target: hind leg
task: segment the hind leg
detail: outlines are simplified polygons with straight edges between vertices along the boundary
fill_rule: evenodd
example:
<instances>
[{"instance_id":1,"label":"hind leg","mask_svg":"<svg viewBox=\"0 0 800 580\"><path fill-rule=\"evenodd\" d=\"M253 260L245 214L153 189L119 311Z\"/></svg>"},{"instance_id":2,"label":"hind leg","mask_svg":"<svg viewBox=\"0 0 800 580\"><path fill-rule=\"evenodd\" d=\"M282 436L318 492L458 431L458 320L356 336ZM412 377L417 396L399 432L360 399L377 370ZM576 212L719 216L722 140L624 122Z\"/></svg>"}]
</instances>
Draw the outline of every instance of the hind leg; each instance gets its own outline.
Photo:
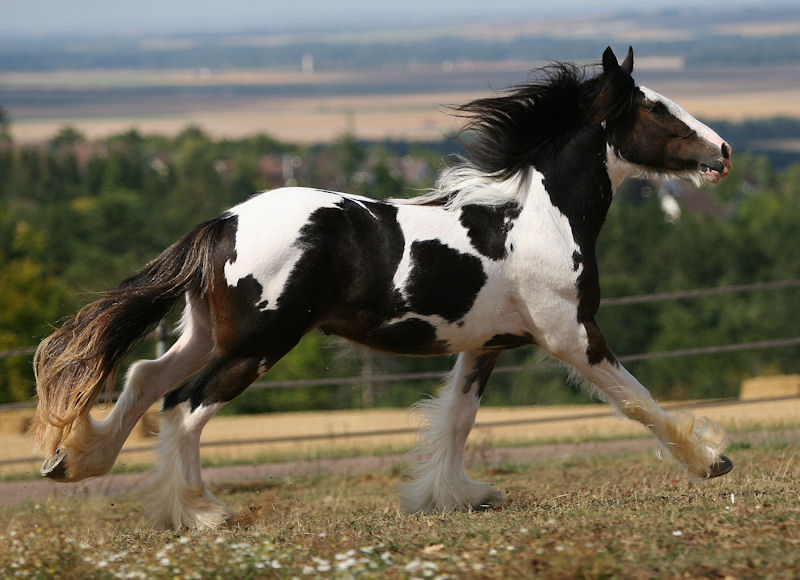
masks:
<instances>
[{"instance_id":1,"label":"hind leg","mask_svg":"<svg viewBox=\"0 0 800 580\"><path fill-rule=\"evenodd\" d=\"M159 462L156 472L156 478L144 493L150 526L161 528L191 528L206 529L218 526L231 516L231 511L208 491L202 480L199 447L200 436L204 426L224 403L217 403L193 408L190 400L186 400L170 408L162 411L159 452Z\"/></svg>"},{"instance_id":2,"label":"hind leg","mask_svg":"<svg viewBox=\"0 0 800 580\"><path fill-rule=\"evenodd\" d=\"M412 472L413 480L400 486L401 503L408 513L470 509L502 504L502 494L489 484L474 481L467 476L464 463L464 455L466 440L474 424L482 393L500 352L462 352L450 377L437 398L422 402L417 407L423 413L424 421L421 432L421 445L416 452L423 457Z\"/></svg>"},{"instance_id":3,"label":"hind leg","mask_svg":"<svg viewBox=\"0 0 800 580\"><path fill-rule=\"evenodd\" d=\"M159 460L154 481L145 493L150 525L161 528L212 528L222 524L232 513L208 491L202 479L199 443L202 430L208 421L224 404L237 396L293 346L289 346L270 357L216 358L198 375L184 386L170 393L164 401L159 439Z\"/></svg>"},{"instance_id":4,"label":"hind leg","mask_svg":"<svg viewBox=\"0 0 800 580\"><path fill-rule=\"evenodd\" d=\"M103 420L95 420L90 417L75 430L61 448L42 467L42 474L50 478L65 481L74 481L93 476L103 475L111 469L125 441L138 420L151 405L177 384L199 371L208 361L214 347L208 317L208 311L204 304L195 304L188 300L184 315L184 330L173 346L160 359L138 361L129 368L124 387L110 414Z\"/></svg>"}]
</instances>

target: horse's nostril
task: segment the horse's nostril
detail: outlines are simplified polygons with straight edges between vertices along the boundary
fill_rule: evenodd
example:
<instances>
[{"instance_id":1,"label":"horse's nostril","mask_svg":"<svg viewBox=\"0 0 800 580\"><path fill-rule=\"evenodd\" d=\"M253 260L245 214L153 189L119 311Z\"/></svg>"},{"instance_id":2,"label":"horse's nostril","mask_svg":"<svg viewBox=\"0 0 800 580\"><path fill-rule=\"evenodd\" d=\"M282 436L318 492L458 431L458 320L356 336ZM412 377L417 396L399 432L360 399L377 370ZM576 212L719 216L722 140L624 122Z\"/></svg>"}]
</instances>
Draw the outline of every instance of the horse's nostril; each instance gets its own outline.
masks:
<instances>
[{"instance_id":1,"label":"horse's nostril","mask_svg":"<svg viewBox=\"0 0 800 580\"><path fill-rule=\"evenodd\" d=\"M723 143L721 147L721 153L723 158L725 159L729 159L731 155L731 148L727 143Z\"/></svg>"}]
</instances>

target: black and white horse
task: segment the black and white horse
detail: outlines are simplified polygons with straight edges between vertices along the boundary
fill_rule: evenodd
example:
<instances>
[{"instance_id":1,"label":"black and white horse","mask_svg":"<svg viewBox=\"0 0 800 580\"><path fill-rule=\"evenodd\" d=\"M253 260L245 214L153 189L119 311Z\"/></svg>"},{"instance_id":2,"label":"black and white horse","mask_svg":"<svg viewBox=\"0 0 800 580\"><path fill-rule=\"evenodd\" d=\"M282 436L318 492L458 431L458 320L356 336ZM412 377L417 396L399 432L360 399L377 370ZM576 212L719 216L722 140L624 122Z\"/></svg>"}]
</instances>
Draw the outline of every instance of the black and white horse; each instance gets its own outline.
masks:
<instances>
[{"instance_id":1,"label":"black and white horse","mask_svg":"<svg viewBox=\"0 0 800 580\"><path fill-rule=\"evenodd\" d=\"M474 482L464 471L464 447L492 369L503 350L532 343L572 367L594 385L595 392L623 414L644 424L691 474L702 477L721 476L733 467L722 451L724 432L708 421L667 414L615 358L595 320L600 300L595 244L617 186L628 175L716 182L730 171L731 148L719 136L665 97L634 83L632 49L621 64L608 47L597 75L589 76L573 65L559 64L541 70L538 80L457 108L467 120L469 158L443 171L434 191L412 199L387 202L315 189L288 188L262 193L193 230L142 269L72 317L40 345L36 357L39 402L32 431L39 451L47 456L41 473L56 480L71 481L107 473L140 415L163 396L160 461L148 504L154 526L212 527L224 521L231 513L207 491L200 474L199 438L206 421L293 348L304 334L317 328L382 351L408 355L458 354L456 366L437 398L423 402L422 455L411 482L401 485L402 504L408 512L463 509L500 503L502 495L487 483ZM89 409L114 376L123 356L185 295L181 337L161 358L133 363L114 409L102 422L90 418Z\"/></svg>"}]
</instances>

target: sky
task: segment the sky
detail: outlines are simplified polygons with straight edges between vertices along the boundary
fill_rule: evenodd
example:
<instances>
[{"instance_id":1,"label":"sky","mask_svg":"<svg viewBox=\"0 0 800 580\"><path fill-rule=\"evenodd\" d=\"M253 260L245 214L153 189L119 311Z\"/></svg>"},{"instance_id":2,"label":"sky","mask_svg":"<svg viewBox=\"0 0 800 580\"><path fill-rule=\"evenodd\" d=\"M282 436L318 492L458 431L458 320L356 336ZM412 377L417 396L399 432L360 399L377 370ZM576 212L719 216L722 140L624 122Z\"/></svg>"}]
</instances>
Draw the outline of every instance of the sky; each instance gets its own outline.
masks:
<instances>
[{"instance_id":1,"label":"sky","mask_svg":"<svg viewBox=\"0 0 800 580\"><path fill-rule=\"evenodd\" d=\"M294 2L267 0L137 0L133 2L126 0L0 0L0 33L7 37L65 36L109 36L117 34L130 34L180 32L222 32L245 29L279 30L288 32L299 29L332 28L351 25L357 26L385 22L424 24L431 20L457 16L461 21L471 18L487 18L542 17L604 13L633 8L637 11L697 6L697 0L558 0L405 0L401 2L376 0L301 0ZM764 0L727 0L720 3L727 10L746 5L765 5ZM770 5L791 5L798 0L768 0Z\"/></svg>"}]
</instances>

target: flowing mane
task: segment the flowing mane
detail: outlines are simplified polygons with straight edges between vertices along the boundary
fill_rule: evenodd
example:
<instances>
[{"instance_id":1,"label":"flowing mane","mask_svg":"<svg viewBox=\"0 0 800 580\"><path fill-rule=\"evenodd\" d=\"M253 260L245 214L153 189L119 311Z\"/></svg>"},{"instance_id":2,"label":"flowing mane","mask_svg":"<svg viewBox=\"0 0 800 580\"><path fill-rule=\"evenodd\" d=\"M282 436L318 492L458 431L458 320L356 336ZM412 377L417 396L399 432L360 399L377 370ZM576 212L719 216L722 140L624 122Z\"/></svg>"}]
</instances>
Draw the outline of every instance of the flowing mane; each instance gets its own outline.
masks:
<instances>
[{"instance_id":1,"label":"flowing mane","mask_svg":"<svg viewBox=\"0 0 800 580\"><path fill-rule=\"evenodd\" d=\"M527 190L525 186L537 157L550 146L560 147L574 134L589 125L598 124L609 114L617 114L627 106L627 100L610 98L610 92L599 90L602 74L588 79L585 68L570 63L557 62L531 72L531 82L510 87L497 96L479 99L451 108L456 115L468 119L457 136L468 153L468 158L458 157L454 165L443 170L433 190L425 194L405 200L393 200L400 203L424 205L441 205L449 209L456 209L468 204L497 205L521 202ZM634 86L629 77L620 80ZM617 96L625 91L613 91Z\"/></svg>"}]
</instances>

